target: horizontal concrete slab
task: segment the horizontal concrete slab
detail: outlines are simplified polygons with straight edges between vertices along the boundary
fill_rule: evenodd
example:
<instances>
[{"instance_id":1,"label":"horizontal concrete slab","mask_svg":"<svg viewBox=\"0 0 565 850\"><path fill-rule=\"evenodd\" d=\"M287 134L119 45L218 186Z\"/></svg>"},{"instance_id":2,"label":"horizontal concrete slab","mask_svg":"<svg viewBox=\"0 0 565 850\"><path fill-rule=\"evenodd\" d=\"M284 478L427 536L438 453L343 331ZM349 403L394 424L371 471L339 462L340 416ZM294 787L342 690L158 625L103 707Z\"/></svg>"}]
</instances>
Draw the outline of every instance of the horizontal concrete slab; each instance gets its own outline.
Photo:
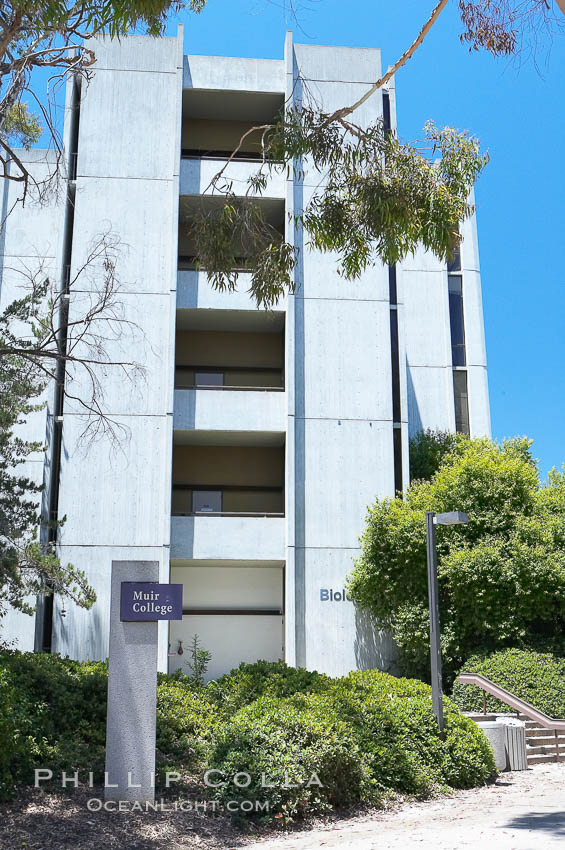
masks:
<instances>
[{"instance_id":1,"label":"horizontal concrete slab","mask_svg":"<svg viewBox=\"0 0 565 850\"><path fill-rule=\"evenodd\" d=\"M285 560L285 517L255 516L251 517L239 516L173 516L171 522L171 559L224 559L247 560Z\"/></svg>"},{"instance_id":2,"label":"horizontal concrete slab","mask_svg":"<svg viewBox=\"0 0 565 850\"><path fill-rule=\"evenodd\" d=\"M261 391L251 390L222 389L175 389L174 402L174 431L200 430L243 431L267 431L284 432L286 428L286 412L285 395L284 391L268 390Z\"/></svg>"},{"instance_id":3,"label":"horizontal concrete slab","mask_svg":"<svg viewBox=\"0 0 565 850\"><path fill-rule=\"evenodd\" d=\"M181 160L180 171L180 195L189 195L212 194L210 183L227 163L228 159L209 159L193 158ZM221 184L232 183L232 188L236 195L243 196L249 189L249 179L258 173L260 166L259 162L247 162L234 160L228 165L221 178ZM268 177L266 188L260 195L264 198L271 198L284 199L286 194L286 174L273 171Z\"/></svg>"}]
</instances>

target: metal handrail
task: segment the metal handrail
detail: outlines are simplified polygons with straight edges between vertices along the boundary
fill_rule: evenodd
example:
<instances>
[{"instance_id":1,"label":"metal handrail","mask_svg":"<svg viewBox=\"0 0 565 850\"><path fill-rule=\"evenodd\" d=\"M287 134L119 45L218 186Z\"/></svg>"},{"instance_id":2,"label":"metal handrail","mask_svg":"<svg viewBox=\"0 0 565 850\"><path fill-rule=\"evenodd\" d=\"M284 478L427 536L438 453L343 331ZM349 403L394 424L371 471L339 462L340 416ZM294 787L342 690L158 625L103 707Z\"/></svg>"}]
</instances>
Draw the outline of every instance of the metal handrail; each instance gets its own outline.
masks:
<instances>
[{"instance_id":1,"label":"metal handrail","mask_svg":"<svg viewBox=\"0 0 565 850\"><path fill-rule=\"evenodd\" d=\"M285 392L285 387L267 386L252 386L222 385L201 385L183 386L175 385L175 390L204 390L227 391L247 391L270 392Z\"/></svg>"},{"instance_id":2,"label":"metal handrail","mask_svg":"<svg viewBox=\"0 0 565 850\"><path fill-rule=\"evenodd\" d=\"M178 512L174 511L171 516L196 517L252 517L275 518L282 518L286 515L281 512L225 512L204 511L196 512Z\"/></svg>"},{"instance_id":3,"label":"metal handrail","mask_svg":"<svg viewBox=\"0 0 565 850\"><path fill-rule=\"evenodd\" d=\"M565 730L565 719L551 718L546 714L502 687L494 683L486 677L480 674L474 673L461 673L458 677L458 681L464 684L470 684L475 685L529 718L537 722L545 728L557 730Z\"/></svg>"}]
</instances>

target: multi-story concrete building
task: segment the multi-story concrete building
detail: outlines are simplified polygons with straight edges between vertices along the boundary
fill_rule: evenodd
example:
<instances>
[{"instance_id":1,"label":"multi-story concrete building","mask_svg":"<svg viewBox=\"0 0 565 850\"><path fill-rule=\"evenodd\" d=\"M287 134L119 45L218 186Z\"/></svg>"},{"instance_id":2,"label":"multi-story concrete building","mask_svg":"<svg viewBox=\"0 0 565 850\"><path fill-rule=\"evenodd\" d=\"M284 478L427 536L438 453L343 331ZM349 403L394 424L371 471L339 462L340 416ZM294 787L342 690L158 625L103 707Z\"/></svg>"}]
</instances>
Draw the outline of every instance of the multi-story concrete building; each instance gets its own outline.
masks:
<instances>
[{"instance_id":1,"label":"multi-story concrete building","mask_svg":"<svg viewBox=\"0 0 565 850\"><path fill-rule=\"evenodd\" d=\"M15 207L7 219L3 239L2 305L19 290L12 270L43 259L61 284L81 266L96 235L109 230L121 239L118 267L124 316L136 323L142 334L108 343L110 358L136 360L147 368L143 380L132 388L112 369L104 375L105 410L128 431L116 452L105 438L81 449L82 418L78 407L52 392L48 408L28 423L27 436L49 437L48 453L31 458L27 468L46 483L45 504L66 521L58 533L58 555L86 572L99 597L92 611L84 611L57 598L33 619L12 611L4 621L4 637L15 637L21 649L48 649L81 659L107 656L111 560L159 560L162 580L183 582L184 620L161 625L161 666L172 670L186 662L185 649L194 633L212 654L212 677L246 660L285 658L288 663L340 674L355 668L390 665L394 647L355 610L344 591L369 504L377 497L391 496L408 484L408 436L427 426L489 435L490 427L479 266L475 220L464 223L461 252L449 269L422 249L395 268L373 267L352 283L338 276L336 257L308 249L294 223L321 177L304 166L303 173L272 175L260 201L268 218L301 250L295 292L269 312L258 309L248 294L248 273L241 272L236 293L214 291L205 272L195 270L188 226L195 203L216 204L206 187L247 128L271 121L283 107L311 96L326 112L355 101L381 73L379 50L299 45L288 34L283 60L267 60L183 55L182 30L177 38L134 37L95 45L97 60L91 84L69 86L64 127L69 189L48 207ZM382 118L396 128L395 90L392 86L369 99L355 114L359 124ZM243 192L256 165L254 149L244 146L226 173ZM43 151L26 154L39 175L49 169L52 159ZM20 185L5 183L4 212L11 209Z\"/></svg>"}]
</instances>

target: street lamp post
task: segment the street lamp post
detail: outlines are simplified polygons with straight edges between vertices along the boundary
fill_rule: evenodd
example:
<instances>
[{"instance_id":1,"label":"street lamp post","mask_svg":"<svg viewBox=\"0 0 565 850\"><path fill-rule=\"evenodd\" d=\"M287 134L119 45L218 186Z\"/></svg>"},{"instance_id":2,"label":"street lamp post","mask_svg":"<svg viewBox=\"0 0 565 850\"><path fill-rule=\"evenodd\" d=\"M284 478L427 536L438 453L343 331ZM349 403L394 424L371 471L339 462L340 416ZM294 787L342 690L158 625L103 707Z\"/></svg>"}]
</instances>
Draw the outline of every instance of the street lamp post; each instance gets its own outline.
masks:
<instances>
[{"instance_id":1,"label":"street lamp post","mask_svg":"<svg viewBox=\"0 0 565 850\"><path fill-rule=\"evenodd\" d=\"M432 706L442 736L444 728L443 707L442 667L440 633L439 602L437 561L436 534L435 528L436 524L447 525L466 524L469 519L467 514L459 511L437 514L432 511L426 511L426 520L428 589L430 624L430 646Z\"/></svg>"}]
</instances>

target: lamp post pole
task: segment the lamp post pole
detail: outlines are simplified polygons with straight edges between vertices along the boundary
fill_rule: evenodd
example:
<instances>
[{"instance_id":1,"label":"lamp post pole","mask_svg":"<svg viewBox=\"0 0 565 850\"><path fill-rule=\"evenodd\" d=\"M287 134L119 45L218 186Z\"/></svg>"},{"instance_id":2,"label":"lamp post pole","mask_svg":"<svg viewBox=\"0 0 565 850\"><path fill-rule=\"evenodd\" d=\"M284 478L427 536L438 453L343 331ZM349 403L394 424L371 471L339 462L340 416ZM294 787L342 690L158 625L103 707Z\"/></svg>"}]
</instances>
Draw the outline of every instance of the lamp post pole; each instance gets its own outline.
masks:
<instances>
[{"instance_id":1,"label":"lamp post pole","mask_svg":"<svg viewBox=\"0 0 565 850\"><path fill-rule=\"evenodd\" d=\"M431 671L432 705L439 729L442 736L444 727L443 708L442 665L440 635L439 604L436 539L435 519L437 515L432 511L426 511L428 589L430 624L430 651Z\"/></svg>"}]
</instances>

